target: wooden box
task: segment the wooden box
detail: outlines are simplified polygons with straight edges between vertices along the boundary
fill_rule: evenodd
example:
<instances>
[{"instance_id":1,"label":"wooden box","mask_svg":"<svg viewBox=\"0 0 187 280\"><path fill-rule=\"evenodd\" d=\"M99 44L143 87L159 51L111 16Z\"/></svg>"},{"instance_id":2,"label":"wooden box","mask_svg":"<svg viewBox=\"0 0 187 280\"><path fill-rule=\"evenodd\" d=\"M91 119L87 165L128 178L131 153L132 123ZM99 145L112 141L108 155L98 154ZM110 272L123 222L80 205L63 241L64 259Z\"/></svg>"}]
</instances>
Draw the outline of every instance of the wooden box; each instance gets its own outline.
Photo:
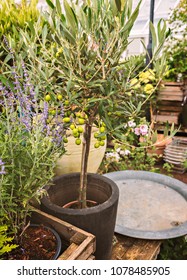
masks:
<instances>
[{"instance_id":1,"label":"wooden box","mask_svg":"<svg viewBox=\"0 0 187 280\"><path fill-rule=\"evenodd\" d=\"M45 213L38 209L34 208L34 210L32 214L32 222L33 222L41 224L52 227L53 229L57 231L61 238L63 251L61 255L59 256L58 260L91 260L95 259L94 254L96 247L96 245L95 236L70 224L55 217L46 213Z\"/></svg>"},{"instance_id":2,"label":"wooden box","mask_svg":"<svg viewBox=\"0 0 187 280\"><path fill-rule=\"evenodd\" d=\"M183 109L184 91L184 85L183 83L171 82L164 82L158 93L157 100L156 109L151 108L151 117L152 121L161 124L169 123L170 124L174 123L175 125L179 125L180 121L179 120Z\"/></svg>"},{"instance_id":3,"label":"wooden box","mask_svg":"<svg viewBox=\"0 0 187 280\"><path fill-rule=\"evenodd\" d=\"M158 96L158 100L167 101L178 101L182 102L184 97L183 87L183 83L171 82L165 82L163 88L160 89Z\"/></svg>"}]
</instances>

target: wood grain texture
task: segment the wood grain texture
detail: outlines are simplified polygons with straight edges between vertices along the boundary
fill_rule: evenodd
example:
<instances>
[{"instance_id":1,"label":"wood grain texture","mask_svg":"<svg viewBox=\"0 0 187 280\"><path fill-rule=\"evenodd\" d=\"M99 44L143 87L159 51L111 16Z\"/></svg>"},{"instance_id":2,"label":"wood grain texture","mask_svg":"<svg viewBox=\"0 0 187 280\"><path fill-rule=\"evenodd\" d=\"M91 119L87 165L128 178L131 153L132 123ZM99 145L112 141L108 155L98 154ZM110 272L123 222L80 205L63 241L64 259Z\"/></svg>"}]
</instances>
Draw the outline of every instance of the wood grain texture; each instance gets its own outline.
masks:
<instances>
[{"instance_id":1,"label":"wood grain texture","mask_svg":"<svg viewBox=\"0 0 187 280\"><path fill-rule=\"evenodd\" d=\"M150 240L138 239L116 234L117 240L118 240L116 244L114 245L112 253L112 260L117 260L115 259L122 260L152 260L156 259L160 249L161 241L159 240Z\"/></svg>"}]
</instances>

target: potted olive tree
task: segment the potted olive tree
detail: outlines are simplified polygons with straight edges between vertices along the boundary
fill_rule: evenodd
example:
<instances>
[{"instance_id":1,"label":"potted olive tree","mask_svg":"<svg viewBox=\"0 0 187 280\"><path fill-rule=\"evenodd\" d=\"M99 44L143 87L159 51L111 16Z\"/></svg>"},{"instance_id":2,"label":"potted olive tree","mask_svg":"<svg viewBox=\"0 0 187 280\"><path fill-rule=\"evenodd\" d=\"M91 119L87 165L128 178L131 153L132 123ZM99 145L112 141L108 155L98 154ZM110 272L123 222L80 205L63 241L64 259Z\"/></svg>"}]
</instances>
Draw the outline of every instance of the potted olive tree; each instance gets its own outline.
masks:
<instances>
[{"instance_id":1,"label":"potted olive tree","mask_svg":"<svg viewBox=\"0 0 187 280\"><path fill-rule=\"evenodd\" d=\"M66 100L65 105L64 127L71 127L77 143L82 145L82 152L81 173L69 174L54 178L53 186L46 186L48 194L41 201L42 209L96 235L96 259L106 259L110 258L117 208L119 192L115 183L100 175L87 173L88 160L89 156L91 132L94 124L98 127L98 132L95 136L98 140L95 149L102 145L108 131L114 132L119 136L123 125L114 128L111 123L109 114L114 108L116 96L120 97L121 105L118 109L127 116L139 114L142 103L138 104L137 108L131 107L129 94L130 88L130 77L135 75L134 70L125 67L126 63L121 61L121 57L127 47L129 34L138 15L140 3L133 12L130 1L113 1L106 0L96 1L74 1L70 4L65 0L62 8L59 1L54 2L47 0L50 10L45 15L47 23L44 28L45 40L41 40L43 54L51 62L50 67L54 68L59 82L64 89L63 94ZM166 27L159 24L159 37L155 43L153 53L157 56L166 36ZM51 40L54 41L53 58L47 46ZM84 125L84 131L79 131L76 126L77 122ZM72 201L74 206L63 206ZM126 79L123 78L123 74L126 70ZM82 144L80 137L83 132Z\"/></svg>"}]
</instances>

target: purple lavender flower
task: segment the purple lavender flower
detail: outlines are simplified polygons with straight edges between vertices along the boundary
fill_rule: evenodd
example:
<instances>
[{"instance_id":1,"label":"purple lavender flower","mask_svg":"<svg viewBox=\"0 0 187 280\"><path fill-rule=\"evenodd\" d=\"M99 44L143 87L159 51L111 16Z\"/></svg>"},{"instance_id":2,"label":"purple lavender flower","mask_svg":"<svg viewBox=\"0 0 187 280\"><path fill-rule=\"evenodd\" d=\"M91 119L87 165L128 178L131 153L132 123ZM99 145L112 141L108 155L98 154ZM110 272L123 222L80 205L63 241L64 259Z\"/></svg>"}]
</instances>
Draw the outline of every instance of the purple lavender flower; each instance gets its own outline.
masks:
<instances>
[{"instance_id":1,"label":"purple lavender flower","mask_svg":"<svg viewBox=\"0 0 187 280\"><path fill-rule=\"evenodd\" d=\"M0 175L6 174L5 169L4 163L5 164L0 157Z\"/></svg>"},{"instance_id":2,"label":"purple lavender flower","mask_svg":"<svg viewBox=\"0 0 187 280\"><path fill-rule=\"evenodd\" d=\"M63 125L62 120L64 113L63 104L60 105L60 109L56 111L56 115L54 121L48 124L48 118L49 106L48 102L44 102L43 108L39 108L39 105L36 99L36 94L34 90L34 86L31 84L29 76L24 62L22 62L23 77L19 76L18 73L13 50L9 46L8 41L4 37L4 42L11 55L12 60L13 64L12 69L12 75L14 87L13 90L8 84L4 88L0 83L0 88L2 89L4 100L0 100L2 106L7 108L10 118L12 125L14 125L15 121L22 125L22 129L31 132L34 128L35 119L39 120L38 124L40 127L41 131L44 135L44 137L47 136L51 137L53 142L58 145L62 145L63 141Z\"/></svg>"}]
</instances>

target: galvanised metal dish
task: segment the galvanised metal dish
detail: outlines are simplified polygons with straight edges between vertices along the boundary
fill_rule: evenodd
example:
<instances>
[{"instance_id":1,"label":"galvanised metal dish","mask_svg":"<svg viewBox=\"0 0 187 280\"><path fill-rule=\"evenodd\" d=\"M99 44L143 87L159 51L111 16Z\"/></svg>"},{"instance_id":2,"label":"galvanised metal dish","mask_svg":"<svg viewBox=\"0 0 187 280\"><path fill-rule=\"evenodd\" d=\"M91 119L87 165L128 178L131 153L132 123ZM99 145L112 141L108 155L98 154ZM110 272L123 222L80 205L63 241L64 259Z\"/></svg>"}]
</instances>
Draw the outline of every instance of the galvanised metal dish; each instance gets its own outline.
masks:
<instances>
[{"instance_id":1,"label":"galvanised metal dish","mask_svg":"<svg viewBox=\"0 0 187 280\"><path fill-rule=\"evenodd\" d=\"M182 236L187 234L187 185L178 180L172 178L168 176L145 171L119 171L105 174L103 175L111 179L118 185L120 193L115 231L117 233L132 237L146 239L167 239Z\"/></svg>"}]
</instances>

